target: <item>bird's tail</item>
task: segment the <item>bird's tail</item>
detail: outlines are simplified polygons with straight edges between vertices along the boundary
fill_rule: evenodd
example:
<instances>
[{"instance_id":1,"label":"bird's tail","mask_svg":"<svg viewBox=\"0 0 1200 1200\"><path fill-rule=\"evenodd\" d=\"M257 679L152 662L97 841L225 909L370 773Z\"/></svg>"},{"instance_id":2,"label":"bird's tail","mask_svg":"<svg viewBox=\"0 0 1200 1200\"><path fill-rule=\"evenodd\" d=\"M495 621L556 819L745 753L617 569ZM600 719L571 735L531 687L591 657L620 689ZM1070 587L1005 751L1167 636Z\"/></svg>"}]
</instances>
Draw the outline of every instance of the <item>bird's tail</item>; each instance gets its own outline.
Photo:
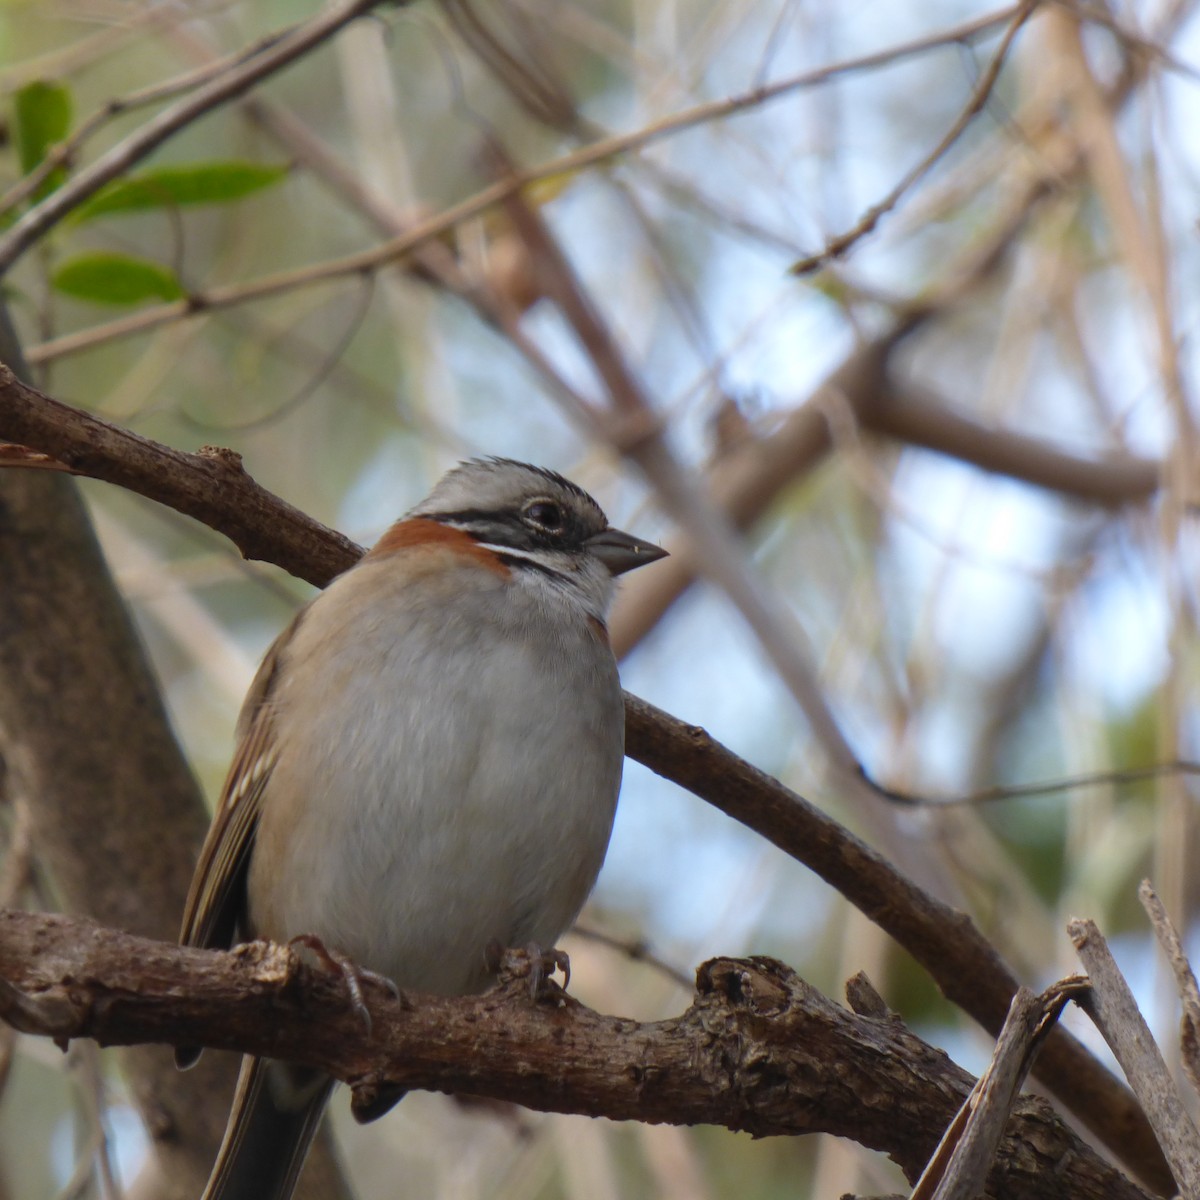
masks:
<instances>
[{"instance_id":1,"label":"bird's tail","mask_svg":"<svg viewBox=\"0 0 1200 1200\"><path fill-rule=\"evenodd\" d=\"M218 1157L201 1200L290 1200L335 1082L325 1075L285 1063L247 1056L243 1060L230 1116Z\"/></svg>"}]
</instances>

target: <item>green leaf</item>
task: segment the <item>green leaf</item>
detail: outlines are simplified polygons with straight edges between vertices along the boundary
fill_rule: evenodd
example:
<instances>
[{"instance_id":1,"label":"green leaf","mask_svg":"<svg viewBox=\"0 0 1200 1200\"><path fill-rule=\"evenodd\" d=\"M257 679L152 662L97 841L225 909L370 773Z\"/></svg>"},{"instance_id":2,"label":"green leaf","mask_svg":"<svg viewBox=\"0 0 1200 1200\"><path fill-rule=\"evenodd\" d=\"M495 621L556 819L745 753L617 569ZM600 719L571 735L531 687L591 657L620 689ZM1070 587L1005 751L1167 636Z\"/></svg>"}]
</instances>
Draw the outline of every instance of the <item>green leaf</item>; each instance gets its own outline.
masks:
<instances>
[{"instance_id":1,"label":"green leaf","mask_svg":"<svg viewBox=\"0 0 1200 1200\"><path fill-rule=\"evenodd\" d=\"M13 96L13 137L22 173L27 174L36 168L44 159L51 146L65 139L69 133L72 117L72 104L70 92L60 85L38 80L18 90ZM56 189L66 177L65 169L57 168L38 189L34 198L39 199Z\"/></svg>"},{"instance_id":2,"label":"green leaf","mask_svg":"<svg viewBox=\"0 0 1200 1200\"><path fill-rule=\"evenodd\" d=\"M270 166L248 162L226 161L165 168L145 172L109 183L76 212L76 221L83 221L107 214L161 208L233 202L278 182L288 173L288 166Z\"/></svg>"},{"instance_id":3,"label":"green leaf","mask_svg":"<svg viewBox=\"0 0 1200 1200\"><path fill-rule=\"evenodd\" d=\"M174 300L183 297L184 291L175 273L168 268L150 260L108 252L93 252L79 255L64 262L53 274L52 284L60 293L96 303L120 305L132 304L151 299Z\"/></svg>"}]
</instances>

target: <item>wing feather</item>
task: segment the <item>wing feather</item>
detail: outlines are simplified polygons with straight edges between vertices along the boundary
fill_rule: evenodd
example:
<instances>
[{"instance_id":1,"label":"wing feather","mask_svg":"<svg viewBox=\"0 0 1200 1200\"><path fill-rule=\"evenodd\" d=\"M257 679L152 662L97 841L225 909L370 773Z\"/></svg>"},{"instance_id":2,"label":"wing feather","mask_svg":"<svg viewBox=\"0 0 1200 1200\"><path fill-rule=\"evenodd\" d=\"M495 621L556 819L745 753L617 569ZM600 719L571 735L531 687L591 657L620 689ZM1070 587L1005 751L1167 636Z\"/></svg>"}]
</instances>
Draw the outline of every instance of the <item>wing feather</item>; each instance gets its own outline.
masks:
<instances>
[{"instance_id":1,"label":"wing feather","mask_svg":"<svg viewBox=\"0 0 1200 1200\"><path fill-rule=\"evenodd\" d=\"M258 823L264 791L275 763L277 751L273 719L272 690L277 678L280 661L303 614L301 612L270 648L252 683L238 721L238 744L209 830L200 853L187 898L179 940L184 946L228 948L232 944L244 914L246 873Z\"/></svg>"}]
</instances>

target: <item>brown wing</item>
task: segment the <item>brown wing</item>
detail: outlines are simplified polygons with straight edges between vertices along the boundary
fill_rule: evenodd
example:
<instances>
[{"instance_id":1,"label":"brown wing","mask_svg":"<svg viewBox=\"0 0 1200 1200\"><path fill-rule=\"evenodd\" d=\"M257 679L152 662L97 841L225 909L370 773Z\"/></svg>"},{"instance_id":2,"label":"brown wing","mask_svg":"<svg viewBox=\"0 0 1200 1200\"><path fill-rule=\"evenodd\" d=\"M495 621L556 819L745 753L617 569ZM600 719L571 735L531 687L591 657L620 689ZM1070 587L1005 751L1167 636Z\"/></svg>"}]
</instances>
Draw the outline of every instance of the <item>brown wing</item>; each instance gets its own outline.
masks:
<instances>
[{"instance_id":1,"label":"brown wing","mask_svg":"<svg viewBox=\"0 0 1200 1200\"><path fill-rule=\"evenodd\" d=\"M179 942L186 946L227 948L232 944L244 907L245 879L259 816L263 792L274 764L276 751L270 698L281 658L300 618L300 614L270 648L247 694L238 722L238 743L231 767L195 869L185 907Z\"/></svg>"}]
</instances>

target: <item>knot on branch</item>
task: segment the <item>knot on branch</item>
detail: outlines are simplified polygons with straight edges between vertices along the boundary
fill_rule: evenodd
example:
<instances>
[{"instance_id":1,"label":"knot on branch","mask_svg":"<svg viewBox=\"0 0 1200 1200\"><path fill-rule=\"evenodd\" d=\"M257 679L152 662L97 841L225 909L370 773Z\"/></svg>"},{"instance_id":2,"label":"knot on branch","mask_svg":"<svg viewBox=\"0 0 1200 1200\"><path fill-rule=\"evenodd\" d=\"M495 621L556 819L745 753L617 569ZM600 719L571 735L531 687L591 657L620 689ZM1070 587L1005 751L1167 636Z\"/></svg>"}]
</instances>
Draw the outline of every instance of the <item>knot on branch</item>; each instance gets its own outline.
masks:
<instances>
[{"instance_id":1,"label":"knot on branch","mask_svg":"<svg viewBox=\"0 0 1200 1200\"><path fill-rule=\"evenodd\" d=\"M51 989L43 992L24 992L5 979L0 978L0 1019L22 1033L50 1036L64 1052L83 1015L81 1009L64 990Z\"/></svg>"},{"instance_id":2,"label":"knot on branch","mask_svg":"<svg viewBox=\"0 0 1200 1200\"><path fill-rule=\"evenodd\" d=\"M757 1017L774 1017L792 1007L793 997L807 987L796 973L780 961L766 956L756 956L748 959L719 958L707 961L698 968L696 987L698 1001L714 997L735 1014L740 1010Z\"/></svg>"},{"instance_id":3,"label":"knot on branch","mask_svg":"<svg viewBox=\"0 0 1200 1200\"><path fill-rule=\"evenodd\" d=\"M706 962L697 970L696 997L691 1013L710 1044L702 1061L708 1066L701 1072L714 1097L719 1098L729 1128L745 1129L756 1135L766 1127L761 1124L761 1112L795 1102L788 1089L792 1072L786 1056L780 1054L779 1038L790 1041L792 1018L804 1010L810 989L793 970L773 958L759 956L746 959L719 958Z\"/></svg>"},{"instance_id":4,"label":"knot on branch","mask_svg":"<svg viewBox=\"0 0 1200 1200\"><path fill-rule=\"evenodd\" d=\"M212 461L228 471L240 475L246 475L241 454L230 448L211 445L202 445L197 452L197 457Z\"/></svg>"}]
</instances>

